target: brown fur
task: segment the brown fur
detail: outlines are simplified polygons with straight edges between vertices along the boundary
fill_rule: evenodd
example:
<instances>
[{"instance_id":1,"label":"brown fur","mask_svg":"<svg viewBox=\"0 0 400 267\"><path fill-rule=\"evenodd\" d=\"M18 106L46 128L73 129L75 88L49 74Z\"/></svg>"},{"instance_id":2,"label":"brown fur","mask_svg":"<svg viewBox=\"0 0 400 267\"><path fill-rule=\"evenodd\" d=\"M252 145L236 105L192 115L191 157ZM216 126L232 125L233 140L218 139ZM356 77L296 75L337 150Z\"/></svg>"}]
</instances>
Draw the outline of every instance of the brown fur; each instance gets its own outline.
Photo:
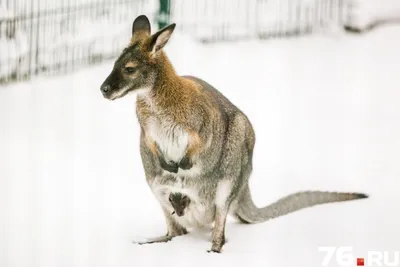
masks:
<instances>
[{"instance_id":1,"label":"brown fur","mask_svg":"<svg viewBox=\"0 0 400 267\"><path fill-rule=\"evenodd\" d=\"M187 150L186 154L188 157L192 157L200 152L203 147L203 143L199 135L194 131L189 131L189 138L190 142L188 147Z\"/></svg>"},{"instance_id":2,"label":"brown fur","mask_svg":"<svg viewBox=\"0 0 400 267\"><path fill-rule=\"evenodd\" d=\"M133 61L129 62L124 66L127 67L137 67L138 65L138 63Z\"/></svg>"},{"instance_id":3,"label":"brown fur","mask_svg":"<svg viewBox=\"0 0 400 267\"><path fill-rule=\"evenodd\" d=\"M205 93L198 84L186 78L178 76L165 54L162 52L161 56L157 60L157 64L161 70L159 75L162 77L161 82L154 85L154 91L157 92L152 99L160 110L171 115L173 120L178 124L183 125L185 129L189 132L190 138L190 143L187 150L188 155L192 156L201 151L202 147L204 143L198 134L197 129L193 129L188 122L188 118L191 114L192 105L201 105L206 113L207 111L211 120L213 115L217 115L210 103L212 101L211 96ZM138 98L136 110L140 123L146 133L147 121L150 117L155 115L150 106L144 99Z\"/></svg>"},{"instance_id":4,"label":"brown fur","mask_svg":"<svg viewBox=\"0 0 400 267\"><path fill-rule=\"evenodd\" d=\"M149 137L147 137L146 140L146 144L149 149L153 154L154 156L158 157L157 146L155 142Z\"/></svg>"}]
</instances>

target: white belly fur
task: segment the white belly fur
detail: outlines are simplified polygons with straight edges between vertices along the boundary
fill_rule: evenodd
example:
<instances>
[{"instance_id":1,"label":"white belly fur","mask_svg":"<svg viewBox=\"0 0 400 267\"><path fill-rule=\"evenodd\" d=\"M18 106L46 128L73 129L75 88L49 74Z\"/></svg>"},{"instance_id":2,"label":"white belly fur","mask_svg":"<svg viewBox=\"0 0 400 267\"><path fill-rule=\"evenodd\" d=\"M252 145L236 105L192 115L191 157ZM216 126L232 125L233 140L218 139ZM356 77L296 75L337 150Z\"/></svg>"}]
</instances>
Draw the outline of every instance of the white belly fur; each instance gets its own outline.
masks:
<instances>
[{"instance_id":1,"label":"white belly fur","mask_svg":"<svg viewBox=\"0 0 400 267\"><path fill-rule=\"evenodd\" d=\"M165 175L173 175L178 179L172 184L160 184L157 176L151 185L151 189L163 207L172 214L174 210L169 200L170 193L181 193L187 195L191 200L190 205L186 208L183 216L173 215L177 222L181 225L187 228L194 228L207 226L213 222L214 214L206 210L206 206L200 200L196 189L186 188L183 186L181 180L177 177L182 177L189 178L198 176L200 174L201 168L199 164L195 164L190 170L182 170L181 168L177 174L172 174L166 171ZM162 121L156 118L149 118L147 122L147 135L158 145L166 160L171 160L178 163L184 156L189 142L189 134L180 126L167 119Z\"/></svg>"},{"instance_id":2,"label":"white belly fur","mask_svg":"<svg viewBox=\"0 0 400 267\"><path fill-rule=\"evenodd\" d=\"M174 125L171 121L167 120L162 121L156 118L150 118L147 123L147 133L151 139L155 141L159 147L164 156L167 160L171 160L175 162L179 162L184 156L189 142L189 135L182 127L178 125Z\"/></svg>"}]
</instances>

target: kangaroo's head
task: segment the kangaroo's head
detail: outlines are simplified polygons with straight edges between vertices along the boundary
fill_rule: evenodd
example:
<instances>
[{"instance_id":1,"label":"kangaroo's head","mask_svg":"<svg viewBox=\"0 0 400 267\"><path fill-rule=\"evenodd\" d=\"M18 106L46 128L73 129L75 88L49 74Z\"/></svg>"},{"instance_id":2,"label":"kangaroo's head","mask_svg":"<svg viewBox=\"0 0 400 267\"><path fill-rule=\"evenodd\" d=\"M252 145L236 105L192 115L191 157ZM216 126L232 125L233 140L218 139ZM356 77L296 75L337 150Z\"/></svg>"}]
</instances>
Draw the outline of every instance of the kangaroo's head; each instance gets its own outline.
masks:
<instances>
[{"instance_id":1,"label":"kangaroo's head","mask_svg":"<svg viewBox=\"0 0 400 267\"><path fill-rule=\"evenodd\" d=\"M160 69L160 62L162 59L162 49L168 41L176 25L172 24L151 35L151 28L149 20L145 15L141 15L134 20L132 28L132 34L131 41L128 47L124 49L122 53L117 59L111 72L101 86L101 91L104 97L110 100L114 100L120 98L133 91L149 91L153 86Z\"/></svg>"},{"instance_id":2,"label":"kangaroo's head","mask_svg":"<svg viewBox=\"0 0 400 267\"><path fill-rule=\"evenodd\" d=\"M185 210L189 205L191 201L189 197L183 194L179 193L171 193L169 197L169 200L174 210L174 211L172 214L176 213L178 216L182 216L185 214Z\"/></svg>"}]
</instances>

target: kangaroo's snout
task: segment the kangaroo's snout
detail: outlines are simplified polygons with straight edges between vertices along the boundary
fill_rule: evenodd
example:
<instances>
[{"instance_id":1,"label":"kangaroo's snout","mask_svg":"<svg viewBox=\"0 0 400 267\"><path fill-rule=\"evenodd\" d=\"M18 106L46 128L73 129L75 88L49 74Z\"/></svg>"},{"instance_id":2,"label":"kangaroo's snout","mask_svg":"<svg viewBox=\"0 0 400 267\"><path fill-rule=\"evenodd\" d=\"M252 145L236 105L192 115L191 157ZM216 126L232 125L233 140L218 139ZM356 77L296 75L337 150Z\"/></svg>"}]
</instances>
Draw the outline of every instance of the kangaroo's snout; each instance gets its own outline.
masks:
<instances>
[{"instance_id":1,"label":"kangaroo's snout","mask_svg":"<svg viewBox=\"0 0 400 267\"><path fill-rule=\"evenodd\" d=\"M113 100L113 94L115 93L113 87L106 81L100 86L100 90L104 98L111 100Z\"/></svg>"},{"instance_id":2,"label":"kangaroo's snout","mask_svg":"<svg viewBox=\"0 0 400 267\"><path fill-rule=\"evenodd\" d=\"M106 85L105 84L101 85L101 89L100 87L102 93L104 94L105 93L109 92L111 88L110 85Z\"/></svg>"}]
</instances>

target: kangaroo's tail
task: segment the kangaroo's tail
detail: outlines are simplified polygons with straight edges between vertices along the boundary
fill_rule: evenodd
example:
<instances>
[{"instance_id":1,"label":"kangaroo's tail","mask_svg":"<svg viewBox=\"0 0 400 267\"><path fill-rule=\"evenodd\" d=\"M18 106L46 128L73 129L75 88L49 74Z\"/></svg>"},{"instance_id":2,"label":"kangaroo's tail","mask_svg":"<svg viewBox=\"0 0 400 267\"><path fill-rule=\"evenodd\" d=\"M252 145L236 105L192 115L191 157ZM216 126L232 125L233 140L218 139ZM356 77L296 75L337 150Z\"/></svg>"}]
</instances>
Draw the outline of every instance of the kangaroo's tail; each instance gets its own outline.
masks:
<instances>
[{"instance_id":1,"label":"kangaroo's tail","mask_svg":"<svg viewBox=\"0 0 400 267\"><path fill-rule=\"evenodd\" d=\"M259 223L303 209L317 205L329 203L347 201L368 198L368 195L361 193L328 192L320 191L307 191L299 192L286 196L267 206L259 209L254 203L248 186L246 186L239 199L236 211L236 214L241 221L248 223Z\"/></svg>"}]
</instances>

